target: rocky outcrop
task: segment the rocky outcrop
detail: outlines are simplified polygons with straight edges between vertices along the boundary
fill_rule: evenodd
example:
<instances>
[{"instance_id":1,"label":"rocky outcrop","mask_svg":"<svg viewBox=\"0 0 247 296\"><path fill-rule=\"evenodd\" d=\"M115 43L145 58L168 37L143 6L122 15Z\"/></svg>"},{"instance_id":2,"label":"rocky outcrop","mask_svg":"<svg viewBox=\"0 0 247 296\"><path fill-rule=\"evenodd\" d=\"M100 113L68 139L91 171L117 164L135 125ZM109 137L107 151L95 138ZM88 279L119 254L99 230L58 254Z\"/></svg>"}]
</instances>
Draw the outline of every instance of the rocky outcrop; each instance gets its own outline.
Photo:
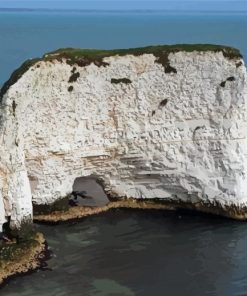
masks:
<instances>
[{"instance_id":1,"label":"rocky outcrop","mask_svg":"<svg viewBox=\"0 0 247 296\"><path fill-rule=\"evenodd\" d=\"M115 51L61 50L46 55L42 58L27 62L15 72L1 90L0 171L0 226L9 215L13 226L19 226L23 220L32 220L32 202L36 205L51 204L71 193L75 178L85 176L96 176L110 197L141 199L157 199L165 202L184 203L194 205L201 203L213 211L218 208L231 209L245 217L247 200L247 137L246 104L247 94L246 71L242 57L237 50L225 47L205 45L179 45Z\"/></svg>"},{"instance_id":2,"label":"rocky outcrop","mask_svg":"<svg viewBox=\"0 0 247 296\"><path fill-rule=\"evenodd\" d=\"M17 244L13 242L0 247L0 287L6 283L10 278L33 271L46 266L45 260L49 259L49 254L45 240L41 233L37 233L29 238L29 239Z\"/></svg>"}]
</instances>

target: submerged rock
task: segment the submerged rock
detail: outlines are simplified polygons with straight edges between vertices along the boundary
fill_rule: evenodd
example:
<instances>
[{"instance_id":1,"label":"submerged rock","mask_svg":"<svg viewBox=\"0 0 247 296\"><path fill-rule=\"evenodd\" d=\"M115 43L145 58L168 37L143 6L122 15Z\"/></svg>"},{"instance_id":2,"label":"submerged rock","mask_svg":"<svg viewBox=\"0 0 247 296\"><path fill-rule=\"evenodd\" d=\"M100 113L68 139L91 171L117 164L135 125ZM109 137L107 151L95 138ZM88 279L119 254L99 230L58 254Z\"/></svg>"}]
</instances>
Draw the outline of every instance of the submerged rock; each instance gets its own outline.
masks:
<instances>
[{"instance_id":1,"label":"submerged rock","mask_svg":"<svg viewBox=\"0 0 247 296\"><path fill-rule=\"evenodd\" d=\"M38 59L27 62L15 72L1 90L0 160L0 227L9 216L13 227L18 227L23 220L32 219L33 210L32 203L44 212L44 208L59 210L59 205L65 210L64 198L71 194L74 180L79 177L94 176L102 186L109 197L121 199L127 198L158 201L173 206L186 207L242 219L247 219L247 137L247 119L246 106L247 92L246 71L242 57L238 50L221 46L205 45L176 45L114 51L75 50L71 49L57 51Z\"/></svg>"}]
</instances>

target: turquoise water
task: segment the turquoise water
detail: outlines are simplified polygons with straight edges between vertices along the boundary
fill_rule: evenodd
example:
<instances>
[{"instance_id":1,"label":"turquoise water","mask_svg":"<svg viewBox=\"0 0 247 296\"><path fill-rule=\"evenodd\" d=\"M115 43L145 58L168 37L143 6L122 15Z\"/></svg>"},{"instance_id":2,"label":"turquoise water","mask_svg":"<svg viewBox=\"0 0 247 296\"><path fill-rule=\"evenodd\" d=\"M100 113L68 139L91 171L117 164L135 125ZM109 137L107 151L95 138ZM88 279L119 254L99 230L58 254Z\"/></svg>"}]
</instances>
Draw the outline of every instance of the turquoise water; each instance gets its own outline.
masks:
<instances>
[{"instance_id":1,"label":"turquoise water","mask_svg":"<svg viewBox=\"0 0 247 296\"><path fill-rule=\"evenodd\" d=\"M44 53L62 47L103 48L123 48L136 47L157 44L190 43L213 43L229 45L240 48L243 54L247 57L247 15L196 15L192 14L176 16L156 13L152 14L122 13L84 13L80 12L76 13L61 13L55 12L47 13L31 12L33 13L21 12L0 12L0 85L6 80L15 68L16 68L26 59L40 56Z\"/></svg>"}]
</instances>

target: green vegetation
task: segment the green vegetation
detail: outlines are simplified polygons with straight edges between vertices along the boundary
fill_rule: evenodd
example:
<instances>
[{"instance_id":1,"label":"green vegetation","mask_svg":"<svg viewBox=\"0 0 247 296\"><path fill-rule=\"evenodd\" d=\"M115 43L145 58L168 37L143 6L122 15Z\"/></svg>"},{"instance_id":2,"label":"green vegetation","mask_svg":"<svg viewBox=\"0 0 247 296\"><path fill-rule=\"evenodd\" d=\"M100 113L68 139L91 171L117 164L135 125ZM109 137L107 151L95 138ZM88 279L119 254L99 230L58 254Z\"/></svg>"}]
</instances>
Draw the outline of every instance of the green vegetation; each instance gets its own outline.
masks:
<instances>
[{"instance_id":1,"label":"green vegetation","mask_svg":"<svg viewBox=\"0 0 247 296\"><path fill-rule=\"evenodd\" d=\"M39 245L39 242L37 241L35 236L31 237L27 240L23 241L19 243L15 243L7 244L8 243L3 244L0 248L0 269L5 263L9 263L9 261L15 262L24 255L30 250L35 247Z\"/></svg>"},{"instance_id":2,"label":"green vegetation","mask_svg":"<svg viewBox=\"0 0 247 296\"><path fill-rule=\"evenodd\" d=\"M13 114L15 118L15 113L17 105L15 101L16 100L13 100L12 104Z\"/></svg>"},{"instance_id":3,"label":"green vegetation","mask_svg":"<svg viewBox=\"0 0 247 296\"><path fill-rule=\"evenodd\" d=\"M236 78L232 76L230 77L229 78L228 76L227 81L231 81L232 82L236 80Z\"/></svg>"},{"instance_id":4,"label":"green vegetation","mask_svg":"<svg viewBox=\"0 0 247 296\"><path fill-rule=\"evenodd\" d=\"M244 64L240 61L241 62L236 63L236 66L237 68L243 65Z\"/></svg>"},{"instance_id":5,"label":"green vegetation","mask_svg":"<svg viewBox=\"0 0 247 296\"><path fill-rule=\"evenodd\" d=\"M8 81L4 83L4 84L0 90L0 101L4 95L8 90L11 86L12 85L16 83L23 75L24 73L28 71L28 69L34 65L39 61L42 59L31 59L33 60L28 60L23 63L18 69L13 72Z\"/></svg>"},{"instance_id":6,"label":"green vegetation","mask_svg":"<svg viewBox=\"0 0 247 296\"><path fill-rule=\"evenodd\" d=\"M167 105L168 101L168 99L165 99L161 101L159 105L159 107L163 108L163 107Z\"/></svg>"},{"instance_id":7,"label":"green vegetation","mask_svg":"<svg viewBox=\"0 0 247 296\"><path fill-rule=\"evenodd\" d=\"M176 45L169 45L151 46L139 48L127 49L105 50L83 49L76 49L70 48L60 49L50 53L44 55L43 59L47 60L52 59L60 59L65 58L76 64L79 59L83 58L86 63L86 60L90 60L90 62L101 61L105 57L109 56L118 55L122 56L124 55L131 54L136 56L144 54L153 54L158 57L162 56L165 52L167 54L181 51L190 52L196 51L201 52L205 52L209 51L216 52L222 52L224 56L231 59L236 58L240 58L242 56L238 49L230 47L218 45L204 44L178 44Z\"/></svg>"},{"instance_id":8,"label":"green vegetation","mask_svg":"<svg viewBox=\"0 0 247 296\"><path fill-rule=\"evenodd\" d=\"M228 81L232 82L236 80L236 78L232 76L230 77L229 77L224 81L220 83L220 84L221 87L225 87L227 81Z\"/></svg>"},{"instance_id":9,"label":"green vegetation","mask_svg":"<svg viewBox=\"0 0 247 296\"><path fill-rule=\"evenodd\" d=\"M116 79L112 78L114 79L111 79L111 83L114 84L118 84L120 83L129 84L133 82L131 80L127 78Z\"/></svg>"},{"instance_id":10,"label":"green vegetation","mask_svg":"<svg viewBox=\"0 0 247 296\"><path fill-rule=\"evenodd\" d=\"M23 222L22 222L21 226L17 229L12 229L8 226L10 225L5 226L5 233L7 237L11 239L11 242L4 242L2 241L0 245L0 267L4 265L5 263L9 263L11 261L15 261L19 258L20 258L28 252L33 248L39 245L39 243L37 240L37 233L31 220L27 220Z\"/></svg>"},{"instance_id":11,"label":"green vegetation","mask_svg":"<svg viewBox=\"0 0 247 296\"><path fill-rule=\"evenodd\" d=\"M104 62L102 58L117 55L123 56L128 54L138 56L144 54L154 54L157 58L156 62L163 65L166 73L176 73L176 69L170 66L168 56L171 53L182 51L191 52L196 51L201 52L205 52L209 51L214 52L222 52L225 57L229 59L242 58L242 56L239 50L231 47L207 44L178 44L176 45L148 46L148 47L128 49L108 50L82 49L76 49L70 48L60 49L44 55L42 58L29 60L22 64L21 67L14 71L10 78L3 86L0 91L0 101L11 85L17 82L28 69L40 61L54 61L52 60L62 61L64 58L69 65L76 65L81 67L89 65L92 63L99 67L104 66L104 67L108 66L108 63Z\"/></svg>"},{"instance_id":12,"label":"green vegetation","mask_svg":"<svg viewBox=\"0 0 247 296\"><path fill-rule=\"evenodd\" d=\"M11 229L12 228L8 227L6 233L9 237L13 237L14 238L19 242L33 240L36 235L36 231L33 224L31 219L22 222L19 228Z\"/></svg>"},{"instance_id":13,"label":"green vegetation","mask_svg":"<svg viewBox=\"0 0 247 296\"><path fill-rule=\"evenodd\" d=\"M225 87L226 83L226 81L224 81L220 83L221 88L222 87Z\"/></svg>"},{"instance_id":14,"label":"green vegetation","mask_svg":"<svg viewBox=\"0 0 247 296\"><path fill-rule=\"evenodd\" d=\"M80 73L78 72L74 73L71 74L73 75L71 75L68 82L71 83L76 82L79 77L80 77Z\"/></svg>"},{"instance_id":15,"label":"green vegetation","mask_svg":"<svg viewBox=\"0 0 247 296\"><path fill-rule=\"evenodd\" d=\"M69 92L72 92L74 88L73 86L69 86L68 89Z\"/></svg>"},{"instance_id":16,"label":"green vegetation","mask_svg":"<svg viewBox=\"0 0 247 296\"><path fill-rule=\"evenodd\" d=\"M59 211L64 212L68 211L69 207L69 196L68 196L66 197L65 197L55 201L54 203L50 204L43 204L39 205L37 204L33 204L33 214L36 215L40 215L49 214L53 212Z\"/></svg>"}]
</instances>

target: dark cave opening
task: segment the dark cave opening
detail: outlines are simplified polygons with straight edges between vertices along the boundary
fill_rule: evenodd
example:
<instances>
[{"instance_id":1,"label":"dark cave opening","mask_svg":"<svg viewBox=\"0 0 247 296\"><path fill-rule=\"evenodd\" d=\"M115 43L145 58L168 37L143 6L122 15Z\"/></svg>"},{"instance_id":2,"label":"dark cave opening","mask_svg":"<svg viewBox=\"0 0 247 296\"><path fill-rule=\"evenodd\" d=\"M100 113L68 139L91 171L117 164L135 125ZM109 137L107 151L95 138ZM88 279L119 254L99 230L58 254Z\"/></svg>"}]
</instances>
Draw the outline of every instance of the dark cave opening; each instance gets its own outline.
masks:
<instances>
[{"instance_id":1,"label":"dark cave opening","mask_svg":"<svg viewBox=\"0 0 247 296\"><path fill-rule=\"evenodd\" d=\"M79 177L75 179L72 189L73 190L72 195L72 202L79 206L103 206L107 204L108 204L109 200L103 188L100 184L97 178L98 177L91 176L87 176L89 177Z\"/></svg>"}]
</instances>

